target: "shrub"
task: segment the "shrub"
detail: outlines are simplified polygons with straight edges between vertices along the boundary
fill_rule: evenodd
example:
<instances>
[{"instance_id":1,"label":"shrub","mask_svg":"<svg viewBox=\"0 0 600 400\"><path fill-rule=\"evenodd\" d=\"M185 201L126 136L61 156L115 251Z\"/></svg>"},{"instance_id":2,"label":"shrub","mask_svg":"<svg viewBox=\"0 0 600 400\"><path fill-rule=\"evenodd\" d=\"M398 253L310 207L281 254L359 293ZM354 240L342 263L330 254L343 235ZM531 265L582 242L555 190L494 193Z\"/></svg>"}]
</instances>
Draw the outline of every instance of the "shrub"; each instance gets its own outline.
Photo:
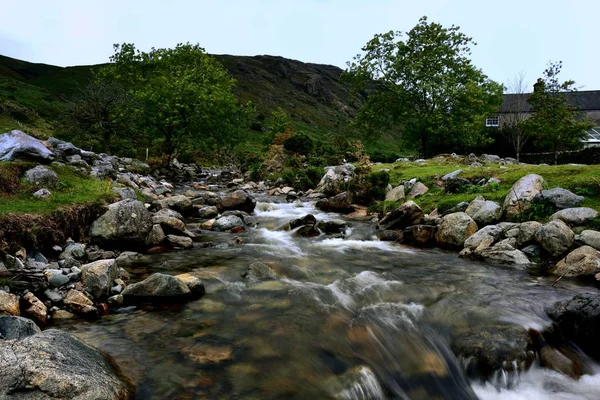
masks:
<instances>
[{"instance_id":1,"label":"shrub","mask_svg":"<svg viewBox=\"0 0 600 400\"><path fill-rule=\"evenodd\" d=\"M348 183L347 189L352 192L353 200L359 203L367 205L379 200L383 200L385 197L390 179L389 173L386 171L380 171L371 173L369 168L362 168L360 167L355 170L356 178Z\"/></svg>"},{"instance_id":2,"label":"shrub","mask_svg":"<svg viewBox=\"0 0 600 400\"><path fill-rule=\"evenodd\" d=\"M288 151L302 155L307 155L312 152L314 147L314 143L311 137L304 133L300 132L286 139L283 143L284 148Z\"/></svg>"}]
</instances>

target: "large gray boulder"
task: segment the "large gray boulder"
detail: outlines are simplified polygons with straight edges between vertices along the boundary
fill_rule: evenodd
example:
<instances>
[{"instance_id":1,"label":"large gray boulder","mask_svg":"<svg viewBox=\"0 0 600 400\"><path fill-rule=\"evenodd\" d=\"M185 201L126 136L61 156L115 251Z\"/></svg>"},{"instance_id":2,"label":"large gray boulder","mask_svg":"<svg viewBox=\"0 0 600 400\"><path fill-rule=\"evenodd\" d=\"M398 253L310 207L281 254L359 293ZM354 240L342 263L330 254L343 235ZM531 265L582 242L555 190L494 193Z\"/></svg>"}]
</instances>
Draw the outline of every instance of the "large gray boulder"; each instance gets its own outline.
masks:
<instances>
[{"instance_id":1,"label":"large gray boulder","mask_svg":"<svg viewBox=\"0 0 600 400\"><path fill-rule=\"evenodd\" d=\"M176 302L189 299L193 294L184 280L170 275L159 273L154 273L143 281L127 286L122 294L126 302L162 301L171 302Z\"/></svg>"},{"instance_id":2,"label":"large gray boulder","mask_svg":"<svg viewBox=\"0 0 600 400\"><path fill-rule=\"evenodd\" d=\"M354 211L354 207L352 207L352 196L350 192L346 191L329 198L320 200L316 202L316 207L322 210L327 212L331 212L348 213Z\"/></svg>"},{"instance_id":3,"label":"large gray boulder","mask_svg":"<svg viewBox=\"0 0 600 400\"><path fill-rule=\"evenodd\" d=\"M579 226L584 225L590 222L598 216L598 212L592 208L584 207L577 207L575 208L569 208L561 210L553 214L551 217L552 220L560 220L571 226Z\"/></svg>"},{"instance_id":4,"label":"large gray boulder","mask_svg":"<svg viewBox=\"0 0 600 400\"><path fill-rule=\"evenodd\" d=\"M560 261L551 269L551 273L556 275L569 277L589 275L594 275L600 272L600 252L597 250L589 246L582 246L569 253L565 258Z\"/></svg>"},{"instance_id":5,"label":"large gray boulder","mask_svg":"<svg viewBox=\"0 0 600 400\"><path fill-rule=\"evenodd\" d=\"M488 225L479 230L471 236L464 241L464 247L470 250L474 250L480 246L483 242L490 244L490 245L498 240L502 236L503 232L502 228L497 225Z\"/></svg>"},{"instance_id":6,"label":"large gray boulder","mask_svg":"<svg viewBox=\"0 0 600 400\"><path fill-rule=\"evenodd\" d=\"M483 202L483 203L475 213L471 216L479 226L487 225L499 220L502 216L503 210L501 206L496 203L488 200Z\"/></svg>"},{"instance_id":7,"label":"large gray boulder","mask_svg":"<svg viewBox=\"0 0 600 400\"><path fill-rule=\"evenodd\" d=\"M99 299L103 297L108 297L110 293L110 289L113 285L113 281L118 277L119 269L115 260L116 259L103 259L81 266L81 281L84 287L94 298Z\"/></svg>"},{"instance_id":8,"label":"large gray boulder","mask_svg":"<svg viewBox=\"0 0 600 400\"><path fill-rule=\"evenodd\" d=\"M549 255L556 257L563 255L573 246L575 233L563 222L559 220L554 220L542 225L536 232L534 236L536 240Z\"/></svg>"},{"instance_id":9,"label":"large gray boulder","mask_svg":"<svg viewBox=\"0 0 600 400\"><path fill-rule=\"evenodd\" d=\"M404 185L399 185L386 193L385 201L403 201L405 198L405 189Z\"/></svg>"},{"instance_id":10,"label":"large gray boulder","mask_svg":"<svg viewBox=\"0 0 600 400\"><path fill-rule=\"evenodd\" d=\"M526 265L530 264L530 261L524 253L507 244L497 244L497 245L485 248L478 253L481 258L490 263L498 264L517 265Z\"/></svg>"},{"instance_id":11,"label":"large gray boulder","mask_svg":"<svg viewBox=\"0 0 600 400\"><path fill-rule=\"evenodd\" d=\"M408 227L419 223L423 216L423 210L413 201L409 201L404 203L394 210L385 215L378 223L378 229L383 230L396 230L400 229L402 230Z\"/></svg>"},{"instance_id":12,"label":"large gray boulder","mask_svg":"<svg viewBox=\"0 0 600 400\"><path fill-rule=\"evenodd\" d=\"M213 230L223 232L229 231L240 227L244 230L245 225L243 221L239 216L233 215L228 215L226 216L222 216L216 219L212 227Z\"/></svg>"},{"instance_id":13,"label":"large gray boulder","mask_svg":"<svg viewBox=\"0 0 600 400\"><path fill-rule=\"evenodd\" d=\"M223 213L224 211L233 210L238 210L243 211L251 214L256 206L256 199L244 190L237 190L233 192L225 196L225 198L218 202L216 206L219 212Z\"/></svg>"},{"instance_id":14,"label":"large gray boulder","mask_svg":"<svg viewBox=\"0 0 600 400\"><path fill-rule=\"evenodd\" d=\"M342 186L354 178L355 167L351 164L347 164L325 167L325 174L321 179L315 190L317 192L323 193L327 196L333 196L343 191Z\"/></svg>"},{"instance_id":15,"label":"large gray boulder","mask_svg":"<svg viewBox=\"0 0 600 400\"><path fill-rule=\"evenodd\" d=\"M528 221L520 224L518 229L517 240L517 247L521 248L522 246L534 241L535 237L535 233L541 228L542 224L536 221Z\"/></svg>"},{"instance_id":16,"label":"large gray boulder","mask_svg":"<svg viewBox=\"0 0 600 400\"><path fill-rule=\"evenodd\" d=\"M442 218L435 236L436 240L441 247L458 248L462 248L466 240L478 231L478 227L475 221L464 212L459 212L446 215Z\"/></svg>"},{"instance_id":17,"label":"large gray boulder","mask_svg":"<svg viewBox=\"0 0 600 400\"><path fill-rule=\"evenodd\" d=\"M577 195L573 193L568 190L561 188L555 188L547 190L542 190L540 194L537 196L536 201L548 203L559 209L564 209L568 208L577 207L584 201L584 197Z\"/></svg>"},{"instance_id":18,"label":"large gray boulder","mask_svg":"<svg viewBox=\"0 0 600 400\"><path fill-rule=\"evenodd\" d=\"M19 398L28 400L49 399L98 400L102 399L111 400L131 399L134 395L134 387L122 374L114 362L107 356L86 344L67 332L51 329L34 335L14 340L0 341L0 398L5 399Z\"/></svg>"},{"instance_id":19,"label":"large gray boulder","mask_svg":"<svg viewBox=\"0 0 600 400\"><path fill-rule=\"evenodd\" d=\"M128 245L139 246L143 246L148 235L153 226L152 219L152 215L146 208L142 202L135 200L127 199L110 205L107 212L95 221L92 225L90 232L90 236L92 240L103 245L118 247L124 247Z\"/></svg>"},{"instance_id":20,"label":"large gray boulder","mask_svg":"<svg viewBox=\"0 0 600 400\"><path fill-rule=\"evenodd\" d=\"M504 211L507 218L513 218L517 217L530 208L537 195L542 192L542 186L544 181L542 177L536 174L529 174L518 180L511 188L504 201Z\"/></svg>"},{"instance_id":21,"label":"large gray boulder","mask_svg":"<svg viewBox=\"0 0 600 400\"><path fill-rule=\"evenodd\" d=\"M600 250L600 232L592 230L585 230L580 234L579 239L583 244L590 246L596 249L596 250Z\"/></svg>"},{"instance_id":22,"label":"large gray boulder","mask_svg":"<svg viewBox=\"0 0 600 400\"><path fill-rule=\"evenodd\" d=\"M53 171L43 166L39 165L25 172L25 180L33 186L37 187L54 188L58 185L59 181L57 174Z\"/></svg>"},{"instance_id":23,"label":"large gray boulder","mask_svg":"<svg viewBox=\"0 0 600 400\"><path fill-rule=\"evenodd\" d=\"M178 195L159 200L156 203L159 209L166 209L166 208L174 210L184 215L192 215L195 209L194 209L192 201L187 197L183 195Z\"/></svg>"},{"instance_id":24,"label":"large gray boulder","mask_svg":"<svg viewBox=\"0 0 600 400\"><path fill-rule=\"evenodd\" d=\"M8 340L19 339L33 335L42 331L40 329L32 320L17 316L0 316L0 349L2 346L2 340Z\"/></svg>"},{"instance_id":25,"label":"large gray boulder","mask_svg":"<svg viewBox=\"0 0 600 400\"><path fill-rule=\"evenodd\" d=\"M12 132L6 133L0 135L0 161L9 161L18 160L33 161L49 163L54 159L54 155L41 141L30 136L18 130L13 130Z\"/></svg>"}]
</instances>

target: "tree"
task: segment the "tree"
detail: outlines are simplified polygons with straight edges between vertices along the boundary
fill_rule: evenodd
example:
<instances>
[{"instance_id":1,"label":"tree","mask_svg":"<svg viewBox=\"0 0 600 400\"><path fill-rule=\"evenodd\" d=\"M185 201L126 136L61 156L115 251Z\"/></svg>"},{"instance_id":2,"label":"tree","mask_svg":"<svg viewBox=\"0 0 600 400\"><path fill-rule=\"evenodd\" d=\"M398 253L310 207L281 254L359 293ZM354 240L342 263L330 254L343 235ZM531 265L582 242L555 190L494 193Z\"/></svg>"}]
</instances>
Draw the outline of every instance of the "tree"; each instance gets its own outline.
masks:
<instances>
[{"instance_id":1,"label":"tree","mask_svg":"<svg viewBox=\"0 0 600 400\"><path fill-rule=\"evenodd\" d=\"M75 135L81 140L86 140L96 144L107 154L111 154L111 147L112 139L118 134L126 137L131 133L133 128L131 110L133 103L132 99L124 89L122 85L116 82L109 82L96 79L83 88L71 99L67 103L63 118L66 130Z\"/></svg>"},{"instance_id":2,"label":"tree","mask_svg":"<svg viewBox=\"0 0 600 400\"><path fill-rule=\"evenodd\" d=\"M558 156L560 152L583 147L582 139L587 136L587 132L594 125L574 111L576 104L574 104L575 98L571 94L576 91L574 81L570 80L560 82L558 77L562 68L562 62L550 62L544 73L544 77L538 80L534 88L534 92L528 100L532 107L533 114L526 122L527 129L537 138L537 142L542 144L554 153L555 164L558 164Z\"/></svg>"},{"instance_id":3,"label":"tree","mask_svg":"<svg viewBox=\"0 0 600 400\"><path fill-rule=\"evenodd\" d=\"M528 91L525 82L525 75L523 71L520 71L509 84L507 88L508 92L513 95L509 97L510 101L508 113L504 115L500 130L502 134L512 146L515 152L517 160L520 160L520 155L523 148L531 136L531 130L527 129L524 122L527 118L528 99L527 95Z\"/></svg>"},{"instance_id":4,"label":"tree","mask_svg":"<svg viewBox=\"0 0 600 400\"><path fill-rule=\"evenodd\" d=\"M364 54L356 56L353 62L349 63L346 75L355 85L356 89L370 93L359 115L359 122L381 131L401 128L403 139L417 145L424 156L430 156L432 149L456 147L464 148L478 144L483 138L481 128L486 117L500 107L502 100L502 86L492 81L478 69L473 66L469 58L472 39L460 32L458 27L445 28L440 24L428 22L426 17L422 17L417 25L407 33L391 31L383 34L378 34L363 47Z\"/></svg>"},{"instance_id":5,"label":"tree","mask_svg":"<svg viewBox=\"0 0 600 400\"><path fill-rule=\"evenodd\" d=\"M130 95L135 98L140 106L143 127L162 147L164 152L172 158L183 152L190 152L194 150L217 151L221 146L234 145L245 113L237 104L232 91L234 81L220 63L206 53L202 47L189 44L179 44L173 49L151 49L150 53L136 50L133 44L114 45L115 53L111 58L111 62L102 73L105 77L122 83Z\"/></svg>"}]
</instances>

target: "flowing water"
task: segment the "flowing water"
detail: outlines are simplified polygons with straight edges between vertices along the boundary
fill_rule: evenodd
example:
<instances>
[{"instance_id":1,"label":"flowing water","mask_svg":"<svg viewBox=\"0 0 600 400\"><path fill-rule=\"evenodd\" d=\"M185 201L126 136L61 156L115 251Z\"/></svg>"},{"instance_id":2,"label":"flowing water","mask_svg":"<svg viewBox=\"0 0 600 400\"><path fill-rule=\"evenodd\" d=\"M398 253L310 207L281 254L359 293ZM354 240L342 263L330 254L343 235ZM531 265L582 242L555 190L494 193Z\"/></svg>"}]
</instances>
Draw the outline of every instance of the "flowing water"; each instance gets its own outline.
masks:
<instances>
[{"instance_id":1,"label":"flowing water","mask_svg":"<svg viewBox=\"0 0 600 400\"><path fill-rule=\"evenodd\" d=\"M486 382L466 376L468 360L456 357L450 348L451 338L506 326L542 329L550 324L543 308L591 288L565 278L553 288L553 279L515 268L494 266L457 258L457 254L434 249L416 249L375 239L373 223L352 222L345 239L319 237L306 240L280 228L290 220L312 212L320 221L340 217L316 210L310 203L278 204L264 197L255 210L258 227L240 235L244 243L188 250L150 256L147 263L128 270L136 281L152 273L190 273L204 280L207 294L200 299L183 305L148 308L126 307L95 322L75 322L61 326L112 356L137 386L137 399L421 399L600 399L600 374L593 363L589 374L576 381L534 364L526 373L500 369ZM251 263L259 261L268 264L278 274L276 279L249 281L240 277ZM208 232L201 240L225 243L235 235Z\"/></svg>"}]
</instances>

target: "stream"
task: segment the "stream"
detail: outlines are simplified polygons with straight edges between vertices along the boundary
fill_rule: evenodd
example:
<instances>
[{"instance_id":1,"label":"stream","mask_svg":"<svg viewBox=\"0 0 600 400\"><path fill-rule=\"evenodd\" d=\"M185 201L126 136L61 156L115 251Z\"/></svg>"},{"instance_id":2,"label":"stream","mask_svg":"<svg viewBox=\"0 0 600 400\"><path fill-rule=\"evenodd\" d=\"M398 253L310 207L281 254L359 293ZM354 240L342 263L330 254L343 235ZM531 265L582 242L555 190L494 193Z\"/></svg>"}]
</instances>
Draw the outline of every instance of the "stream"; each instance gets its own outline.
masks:
<instances>
[{"instance_id":1,"label":"stream","mask_svg":"<svg viewBox=\"0 0 600 400\"><path fill-rule=\"evenodd\" d=\"M293 219L312 213L319 220L339 218L336 214L323 213L309 203L286 204L284 198L255 194L257 228L238 235L204 231L201 240L224 243L217 247L203 248L199 242L191 249L147 256L146 262L127 269L135 282L155 272L174 274L189 273L203 280L207 295L187 304L155 307L125 307L97 321L71 321L57 325L112 356L123 371L137 386L136 399L401 399L600 399L600 366L591 364L592 373L575 380L538 366L536 360L526 372L516 373L509 368L496 371L485 383L466 374L470 360L455 356L451 348L452 337L512 326L541 329L551 324L544 310L553 303L590 290L586 283L565 279L552 288L553 278L510 267L501 267L458 258L457 253L433 249L418 249L376 240L373 223L351 221L345 238L302 238L280 228ZM273 279L251 281L241 277L253 262L267 263L278 275ZM233 237L242 237L244 242L225 245Z\"/></svg>"}]
</instances>

